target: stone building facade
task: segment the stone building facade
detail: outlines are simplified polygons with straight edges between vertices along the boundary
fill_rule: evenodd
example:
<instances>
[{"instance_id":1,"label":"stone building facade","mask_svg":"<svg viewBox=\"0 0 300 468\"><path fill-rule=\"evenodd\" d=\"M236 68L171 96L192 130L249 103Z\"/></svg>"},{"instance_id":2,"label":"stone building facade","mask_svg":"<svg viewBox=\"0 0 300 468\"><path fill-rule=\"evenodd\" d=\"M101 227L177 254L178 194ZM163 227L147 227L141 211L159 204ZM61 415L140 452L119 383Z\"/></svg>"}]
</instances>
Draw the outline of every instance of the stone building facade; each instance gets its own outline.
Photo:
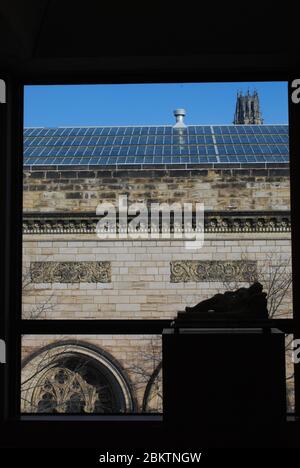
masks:
<instances>
[{"instance_id":1,"label":"stone building facade","mask_svg":"<svg viewBox=\"0 0 300 468\"><path fill-rule=\"evenodd\" d=\"M255 169L226 169L216 170L140 170L102 171L32 171L24 178L24 268L31 277L31 282L24 296L23 309L24 317L29 319L32 312L32 305L51 297L52 307L42 311L38 318L57 319L150 319L173 318L178 311L225 288L223 283L233 281L247 282L247 276L256 265L258 272L262 271L268 257L275 254L284 259L290 256L289 179L288 168ZM118 195L128 194L129 204L136 201L159 202L205 202L205 240L203 248L198 251L186 249L184 240L99 240L95 232L97 220L96 207L102 201L117 202ZM288 315L290 311L288 295L281 305L282 312ZM222 271L218 273L212 262L217 262Z\"/></svg>"},{"instance_id":2,"label":"stone building facade","mask_svg":"<svg viewBox=\"0 0 300 468\"><path fill-rule=\"evenodd\" d=\"M162 412L163 407L162 392L161 359L161 337L157 335L130 335L106 334L102 335L24 335L22 341L22 354L23 364L21 390L21 410L26 413L105 413L114 414Z\"/></svg>"},{"instance_id":3,"label":"stone building facade","mask_svg":"<svg viewBox=\"0 0 300 468\"><path fill-rule=\"evenodd\" d=\"M181 310L226 289L232 284L240 286L257 276L261 281L277 261L280 265L290 258L289 168L273 167L268 169L227 167L220 169L172 169L166 170L152 169L141 171L128 169L106 171L58 170L32 170L24 174L23 264L26 281L23 297L23 319L172 319ZM99 201L116 201L118 194L128 194L129 202L138 201L205 201L205 239L203 248L198 251L186 250L184 240L99 240L95 233L96 220L95 209ZM24 360L39 350L38 360L52 343L72 342L72 352L81 354L81 347L91 344L98 350L100 357L104 353L111 357L108 361L124 379L123 390L127 403L116 407L115 411L151 411L162 407L161 398L156 397L161 387L161 376L154 382L155 390L150 390L148 384L159 363L160 337L120 335L66 337L58 336L25 336L23 340ZM291 316L291 287L276 312L279 317ZM40 403L36 402L38 397L26 393L24 411L42 411ZM30 372L26 359L25 376ZM67 354L71 345L66 343ZM144 369L140 378L140 367Z\"/></svg>"},{"instance_id":4,"label":"stone building facade","mask_svg":"<svg viewBox=\"0 0 300 468\"><path fill-rule=\"evenodd\" d=\"M269 308L272 318L290 317L292 313L291 292L291 266L289 168L288 163L273 163L266 164L189 164L128 166L38 166L24 167L23 220L23 319L50 320L173 319L179 311L217 293L251 283L258 278L268 290L275 277L284 292ZM116 413L160 412L162 408L161 367L161 337L156 335L103 335L24 335L22 341L23 362L21 403L23 412ZM204 246L200 249L187 249L184 241L171 234L169 239L99 239L96 232L97 221L96 208L100 202L117 203L120 195L128 197L128 203L143 202L149 206L153 203L204 203ZM292 378L288 388L292 395Z\"/></svg>"}]
</instances>

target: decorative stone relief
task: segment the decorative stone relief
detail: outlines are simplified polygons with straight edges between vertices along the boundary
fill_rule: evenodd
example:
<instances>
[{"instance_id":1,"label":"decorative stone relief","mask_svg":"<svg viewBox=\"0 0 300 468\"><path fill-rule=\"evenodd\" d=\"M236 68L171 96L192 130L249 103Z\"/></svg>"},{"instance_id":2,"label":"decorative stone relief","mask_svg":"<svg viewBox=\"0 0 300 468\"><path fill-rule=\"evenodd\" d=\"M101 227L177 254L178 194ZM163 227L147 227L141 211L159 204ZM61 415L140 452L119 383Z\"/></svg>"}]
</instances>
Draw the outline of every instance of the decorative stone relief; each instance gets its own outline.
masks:
<instances>
[{"instance_id":1,"label":"decorative stone relief","mask_svg":"<svg viewBox=\"0 0 300 468\"><path fill-rule=\"evenodd\" d=\"M255 212L216 212L205 213L204 222L204 230L208 233L212 233L269 232L291 232L291 220L289 212L279 212L267 211L259 213ZM95 217L93 213L73 217L67 213L45 213L41 214L33 213L24 213L23 218L23 234L94 234L99 218ZM173 227L171 222L171 233Z\"/></svg>"},{"instance_id":2,"label":"decorative stone relief","mask_svg":"<svg viewBox=\"0 0 300 468\"><path fill-rule=\"evenodd\" d=\"M52 283L56 282L63 283L78 283L82 282L95 283L107 283L111 282L111 266L109 261L104 261L96 262L98 261L64 262L59 262L49 261L45 262L41 261L42 262L31 262L30 267L30 275L32 283Z\"/></svg>"},{"instance_id":3,"label":"decorative stone relief","mask_svg":"<svg viewBox=\"0 0 300 468\"><path fill-rule=\"evenodd\" d=\"M209 261L187 260L170 261L170 269L171 277L170 281L173 283L186 282L213 282L248 281L252 282L256 279L257 271L257 262L255 261L244 260L230 261Z\"/></svg>"}]
</instances>

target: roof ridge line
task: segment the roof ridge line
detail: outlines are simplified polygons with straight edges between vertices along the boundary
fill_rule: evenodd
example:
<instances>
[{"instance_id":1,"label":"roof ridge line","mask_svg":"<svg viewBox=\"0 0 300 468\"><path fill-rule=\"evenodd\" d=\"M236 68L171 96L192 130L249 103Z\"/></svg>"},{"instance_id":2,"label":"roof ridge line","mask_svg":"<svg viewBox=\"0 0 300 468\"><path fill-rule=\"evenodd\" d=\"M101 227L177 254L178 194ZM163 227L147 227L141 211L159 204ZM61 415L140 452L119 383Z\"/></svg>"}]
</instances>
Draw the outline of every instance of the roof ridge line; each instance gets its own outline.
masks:
<instances>
[{"instance_id":1,"label":"roof ridge line","mask_svg":"<svg viewBox=\"0 0 300 468\"><path fill-rule=\"evenodd\" d=\"M29 127L23 126L24 130L29 129L49 129L70 128L134 128L139 127L137 128L152 127L168 127L173 128L173 125L116 125L96 126L82 125L80 126L65 126L51 127L43 126L41 127L37 126ZM255 127L278 126L288 126L288 123L280 123L276 124L253 124L249 125L237 124L194 124L186 125L186 127L217 127L215 126L222 127Z\"/></svg>"}]
</instances>

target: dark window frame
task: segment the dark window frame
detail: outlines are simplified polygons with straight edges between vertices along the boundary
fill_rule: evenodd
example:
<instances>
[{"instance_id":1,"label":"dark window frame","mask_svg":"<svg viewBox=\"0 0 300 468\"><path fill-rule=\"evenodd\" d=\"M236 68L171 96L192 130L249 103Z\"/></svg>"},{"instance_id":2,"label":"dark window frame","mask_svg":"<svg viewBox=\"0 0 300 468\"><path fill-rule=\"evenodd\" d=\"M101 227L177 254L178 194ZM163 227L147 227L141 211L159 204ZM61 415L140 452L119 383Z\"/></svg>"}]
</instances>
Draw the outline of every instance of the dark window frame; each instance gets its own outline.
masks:
<instances>
[{"instance_id":1,"label":"dark window frame","mask_svg":"<svg viewBox=\"0 0 300 468\"><path fill-rule=\"evenodd\" d=\"M300 237L300 223L297 219L297 202L300 198L299 167L297 156L300 150L300 132L296 132L300 125L300 106L291 102L292 84L293 79L297 78L297 74L283 73L279 70L251 72L231 72L217 73L213 70L205 73L180 70L179 59L177 72L147 72L140 70L135 73L119 73L117 80L114 72L79 74L74 79L74 75L67 71L64 76L55 73L46 78L42 74L34 76L7 76L7 104L1 107L0 115L2 132L0 136L0 147L7 158L1 158L1 204L3 216L3 225L4 241L1 246L1 267L4 281L4 287L1 299L2 307L1 321L7 346L7 364L0 369L5 379L2 391L1 412L4 420L15 423L20 420L20 384L21 354L21 335L26 333L37 334L63 333L68 334L85 334L122 333L126 334L147 333L161 333L164 328L169 326L171 321L165 320L130 320L126 321L118 320L93 320L25 321L21 319L22 224L22 184L23 162L23 90L25 85L34 84L78 84L85 83L96 84L107 83L174 82L277 81L288 81L289 91L290 178L291 192L293 291L293 304L294 318L284 320L276 320L276 324L286 332L294 334L294 338L300 338L300 298L297 292L297 281L300 277L300 248L297 242ZM300 418L300 366L295 366L295 415ZM162 423L149 422L125 422L121 424L137 429L149 427L161 430ZM108 421L98 423L108 428L107 437L113 429ZM67 416L62 419L67 423ZM37 419L33 424L39 424ZM84 420L78 424L85 424Z\"/></svg>"}]
</instances>

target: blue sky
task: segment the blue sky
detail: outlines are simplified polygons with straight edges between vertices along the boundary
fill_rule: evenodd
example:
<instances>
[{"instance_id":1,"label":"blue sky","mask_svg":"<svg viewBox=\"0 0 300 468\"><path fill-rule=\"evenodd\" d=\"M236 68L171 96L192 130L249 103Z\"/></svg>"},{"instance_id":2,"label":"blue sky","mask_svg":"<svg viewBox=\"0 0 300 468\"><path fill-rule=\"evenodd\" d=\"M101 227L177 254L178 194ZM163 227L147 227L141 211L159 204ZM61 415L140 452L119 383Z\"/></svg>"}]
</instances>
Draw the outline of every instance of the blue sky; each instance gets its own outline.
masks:
<instances>
[{"instance_id":1,"label":"blue sky","mask_svg":"<svg viewBox=\"0 0 300 468\"><path fill-rule=\"evenodd\" d=\"M185 108L187 112L185 120L186 124L231 124L233 119L237 91L241 89L245 93L249 87L251 93L256 88L259 94L264 123L269 124L288 123L288 99L286 82L246 82L242 83L203 83L118 85L75 85L25 86L25 108L24 123L25 127L85 126L136 125L170 125L174 124L173 109L181 107Z\"/></svg>"}]
</instances>

